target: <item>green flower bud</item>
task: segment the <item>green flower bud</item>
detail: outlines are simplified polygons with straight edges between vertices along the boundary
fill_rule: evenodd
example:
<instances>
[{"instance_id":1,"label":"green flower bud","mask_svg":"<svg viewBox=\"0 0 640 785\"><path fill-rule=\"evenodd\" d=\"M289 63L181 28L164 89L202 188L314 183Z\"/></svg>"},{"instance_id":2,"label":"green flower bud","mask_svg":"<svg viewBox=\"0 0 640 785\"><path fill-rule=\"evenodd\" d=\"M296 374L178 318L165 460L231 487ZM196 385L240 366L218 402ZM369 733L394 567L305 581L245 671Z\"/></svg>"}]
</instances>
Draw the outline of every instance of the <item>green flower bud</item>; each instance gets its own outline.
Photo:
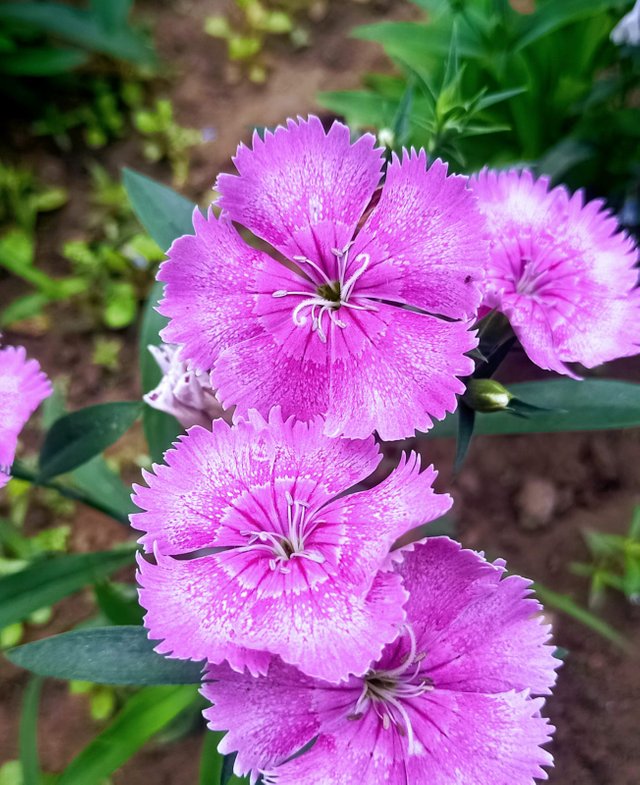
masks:
<instances>
[{"instance_id":1,"label":"green flower bud","mask_svg":"<svg viewBox=\"0 0 640 785\"><path fill-rule=\"evenodd\" d=\"M514 396L500 383L492 379L476 379L472 378L468 382L466 391L462 398L463 402L475 411L487 413L501 411L506 409Z\"/></svg>"}]
</instances>

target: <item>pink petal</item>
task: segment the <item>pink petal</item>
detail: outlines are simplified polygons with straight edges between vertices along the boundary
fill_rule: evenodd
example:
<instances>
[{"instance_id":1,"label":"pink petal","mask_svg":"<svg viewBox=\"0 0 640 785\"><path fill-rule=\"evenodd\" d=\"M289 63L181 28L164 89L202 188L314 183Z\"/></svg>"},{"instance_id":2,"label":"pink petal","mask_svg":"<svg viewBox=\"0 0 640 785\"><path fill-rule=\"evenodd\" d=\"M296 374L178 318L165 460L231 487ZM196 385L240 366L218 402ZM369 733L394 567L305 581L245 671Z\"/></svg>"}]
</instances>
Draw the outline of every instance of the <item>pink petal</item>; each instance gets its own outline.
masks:
<instances>
[{"instance_id":1,"label":"pink petal","mask_svg":"<svg viewBox=\"0 0 640 785\"><path fill-rule=\"evenodd\" d=\"M386 333L357 360L335 362L331 369L330 409L327 413L325 433L332 436L358 437L376 430L383 441L411 437L415 430L428 431L435 419L442 419L457 406L456 394L464 392L464 385L457 377L467 376L473 371L474 363L465 353L471 351L477 344L475 333L469 331L464 322L448 322L430 316L379 304L379 315L388 325Z\"/></svg>"},{"instance_id":2,"label":"pink petal","mask_svg":"<svg viewBox=\"0 0 640 785\"><path fill-rule=\"evenodd\" d=\"M278 267L278 263L263 253L247 245L229 222L217 219L210 210L205 218L196 208L193 217L195 235L186 235L177 239L168 251L168 260L163 263L158 274L158 279L165 282L165 295L158 310L171 320L162 332L164 342L182 344L181 358L189 362L198 370L209 371L219 353L229 346L262 332L253 314L256 299L255 280L257 272L269 266Z\"/></svg>"},{"instance_id":3,"label":"pink petal","mask_svg":"<svg viewBox=\"0 0 640 785\"><path fill-rule=\"evenodd\" d=\"M211 431L195 426L165 454L166 465L154 466L155 474L144 473L149 487L134 485L134 502L144 511L131 516L132 526L145 532L140 541L148 552L156 546L164 554L185 553L214 545L224 525L223 517L233 510L244 493L251 494L254 487L273 486L277 477L288 479L293 490L296 478L309 478L313 489L305 500L313 505L318 506L370 475L379 463L379 450L372 437L361 441L334 440L322 435L323 421L319 419L309 423L283 419L281 411L277 408L271 411L267 422L254 412L249 421L239 421L233 429L221 420L213 422Z\"/></svg>"},{"instance_id":4,"label":"pink petal","mask_svg":"<svg viewBox=\"0 0 640 785\"><path fill-rule=\"evenodd\" d=\"M406 303L433 313L455 318L465 318L475 314L481 299L480 283L488 260L488 246L483 218L476 205L476 199L467 185L467 178L456 175L447 176L447 166L439 160L434 161L427 171L425 151L417 153L404 151L401 161L395 155L388 169L380 201L358 236L351 253L352 260L362 253L370 254L371 262L358 287L358 294Z\"/></svg>"},{"instance_id":5,"label":"pink petal","mask_svg":"<svg viewBox=\"0 0 640 785\"><path fill-rule=\"evenodd\" d=\"M25 348L8 346L0 350L0 488L9 481L9 471L14 459L19 434L28 420L45 398L52 394L52 386L47 376L41 371L39 363L32 359L27 359Z\"/></svg>"},{"instance_id":6,"label":"pink petal","mask_svg":"<svg viewBox=\"0 0 640 785\"><path fill-rule=\"evenodd\" d=\"M394 639L405 618L403 608L406 597L399 576L391 573L378 573L367 596L357 596L349 584L341 584L338 578L314 584L311 591L276 591L269 587L247 588L240 580L231 580L223 562L213 555L186 561L157 556L157 566L139 559L140 604L148 610L144 621L151 638L164 641L155 650L183 659L206 659L215 664L227 659L232 667L238 667L235 658L237 646L279 654L285 662L296 665L309 675L336 683L354 673L364 673L372 660L379 656L385 644ZM264 581L277 579L266 574Z\"/></svg>"},{"instance_id":7,"label":"pink petal","mask_svg":"<svg viewBox=\"0 0 640 785\"><path fill-rule=\"evenodd\" d=\"M467 693L433 692L420 703L412 703L411 715L420 748L416 755L407 756L405 740L393 726L386 730L372 711L358 721L345 721L333 732L323 733L308 752L274 769L272 782L283 785L378 785L382 782L397 785L410 783L436 785L485 785L534 785L534 778L546 779L547 775L541 767L553 764L551 755L538 746L548 741L553 728L539 714L542 702L528 699L525 693L508 693L496 696Z\"/></svg>"},{"instance_id":8,"label":"pink petal","mask_svg":"<svg viewBox=\"0 0 640 785\"><path fill-rule=\"evenodd\" d=\"M553 655L553 646L549 645L550 627L540 618L541 605L529 596L530 582L518 576L504 577L504 568L489 564L473 551L462 550L460 545L444 537L429 539L406 556L399 569L410 597L406 607L408 623L413 626L419 651L426 651L425 670L437 688L492 693L529 689L535 694L548 694L556 678L555 669L561 664Z\"/></svg>"},{"instance_id":9,"label":"pink petal","mask_svg":"<svg viewBox=\"0 0 640 785\"><path fill-rule=\"evenodd\" d=\"M234 159L239 175L220 174L216 187L221 195L219 203L232 219L242 224L290 258L297 254L316 258L318 252L313 243L313 228L321 224L333 226L335 247L341 248L351 239L356 226L380 179L382 159L381 151L374 148L375 138L368 133L351 145L349 128L335 121L328 134L317 117L312 116L307 120L288 120L286 128L279 126L274 132L266 131L263 141L256 131L253 137L253 149L240 145Z\"/></svg>"},{"instance_id":10,"label":"pink petal","mask_svg":"<svg viewBox=\"0 0 640 785\"><path fill-rule=\"evenodd\" d=\"M491 259L487 270L485 303L506 313L528 356L540 367L575 376L565 363L576 362L592 367L615 358L640 353L640 339L630 325L637 323L640 313L640 295L636 265L640 256L631 239L619 230L619 226L600 200L586 202L581 191L571 196L562 186L549 190L549 178L535 178L526 170L521 173L483 171L471 181L486 219L491 239Z\"/></svg>"},{"instance_id":11,"label":"pink petal","mask_svg":"<svg viewBox=\"0 0 640 785\"><path fill-rule=\"evenodd\" d=\"M226 664L208 667L201 693L214 706L204 711L210 730L230 730L219 745L220 753L227 754L237 752L234 769L239 776L281 763L310 742L320 730L320 721L314 710L314 698L318 683L277 658L272 658L266 678L254 678L231 670Z\"/></svg>"}]
</instances>

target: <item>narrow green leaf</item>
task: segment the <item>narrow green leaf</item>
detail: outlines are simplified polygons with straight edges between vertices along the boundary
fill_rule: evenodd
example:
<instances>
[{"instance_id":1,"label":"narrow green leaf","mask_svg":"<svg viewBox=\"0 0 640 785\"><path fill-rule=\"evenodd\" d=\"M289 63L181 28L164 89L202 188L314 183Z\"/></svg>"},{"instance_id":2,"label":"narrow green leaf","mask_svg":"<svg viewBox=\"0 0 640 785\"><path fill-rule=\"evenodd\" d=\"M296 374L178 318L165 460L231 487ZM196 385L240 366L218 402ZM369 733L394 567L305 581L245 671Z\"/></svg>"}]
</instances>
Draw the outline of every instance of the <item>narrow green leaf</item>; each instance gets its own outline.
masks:
<instances>
[{"instance_id":1,"label":"narrow green leaf","mask_svg":"<svg viewBox=\"0 0 640 785\"><path fill-rule=\"evenodd\" d=\"M121 59L144 65L151 65L155 63L154 52L147 37L130 27L119 29L115 34L105 29L99 19L90 10L71 7L58 2L5 2L0 5L0 21L5 22L23 23L39 32L52 35L79 46L86 50L99 52ZM112 0L118 4L122 0Z\"/></svg>"},{"instance_id":2,"label":"narrow green leaf","mask_svg":"<svg viewBox=\"0 0 640 785\"><path fill-rule=\"evenodd\" d=\"M73 70L82 66L87 62L88 58L86 53L78 50L48 47L26 49L0 56L0 68L3 74L17 76L31 76L35 77L42 76L48 77Z\"/></svg>"},{"instance_id":3,"label":"narrow green leaf","mask_svg":"<svg viewBox=\"0 0 640 785\"><path fill-rule=\"evenodd\" d=\"M470 446L473 435L476 412L460 400L458 408L458 431L456 449L456 453L454 463L454 473L458 473L462 467Z\"/></svg>"},{"instance_id":4,"label":"narrow green leaf","mask_svg":"<svg viewBox=\"0 0 640 785\"><path fill-rule=\"evenodd\" d=\"M20 571L0 578L0 628L27 618L34 611L50 606L87 585L97 582L121 567L134 563L133 549L128 547L108 551L83 554L70 554L58 555L46 560L37 561Z\"/></svg>"},{"instance_id":5,"label":"narrow green leaf","mask_svg":"<svg viewBox=\"0 0 640 785\"><path fill-rule=\"evenodd\" d=\"M69 483L75 488L81 490L87 499L104 512L117 520L128 525L128 516L137 509L131 500L131 488L123 482L119 475L112 471L101 456L97 456L75 469L68 477Z\"/></svg>"},{"instance_id":6,"label":"narrow green leaf","mask_svg":"<svg viewBox=\"0 0 640 785\"><path fill-rule=\"evenodd\" d=\"M120 438L133 424L142 411L142 404L138 402L116 402L95 405L63 416L56 421L48 432L39 457L40 479L45 480L70 471L83 464L100 453Z\"/></svg>"},{"instance_id":7,"label":"narrow green leaf","mask_svg":"<svg viewBox=\"0 0 640 785\"><path fill-rule=\"evenodd\" d=\"M536 12L523 20L523 31L513 50L517 52L542 38L565 26L589 17L600 16L608 9L621 8L621 0L562 0L562 2L548 2L538 8Z\"/></svg>"},{"instance_id":8,"label":"narrow green leaf","mask_svg":"<svg viewBox=\"0 0 640 785\"><path fill-rule=\"evenodd\" d=\"M582 381L567 379L553 379L549 380L509 385L509 391L516 397L548 411L541 411L534 416L526 419L502 412L476 415L475 434L519 434L620 429L640 426L640 384L612 380L590 379ZM457 413L438 423L425 437L430 438L454 437L457 430Z\"/></svg>"},{"instance_id":9,"label":"narrow green leaf","mask_svg":"<svg viewBox=\"0 0 640 785\"><path fill-rule=\"evenodd\" d=\"M123 170L123 182L133 209L141 223L162 250L168 249L172 242L181 235L193 233L192 216L195 205L172 189L157 182L129 168Z\"/></svg>"},{"instance_id":10,"label":"narrow green leaf","mask_svg":"<svg viewBox=\"0 0 640 785\"><path fill-rule=\"evenodd\" d=\"M99 608L111 624L118 625L131 625L140 626L143 620L144 612L137 599L137 590L135 585L118 583L110 581L105 581L96 585L94 591Z\"/></svg>"},{"instance_id":11,"label":"narrow green leaf","mask_svg":"<svg viewBox=\"0 0 640 785\"><path fill-rule=\"evenodd\" d=\"M19 755L22 772L22 785L41 785L41 774L39 761L38 738L37 732L39 705L43 679L39 677L32 677L25 689L20 720L19 733Z\"/></svg>"},{"instance_id":12,"label":"narrow green leaf","mask_svg":"<svg viewBox=\"0 0 640 785\"><path fill-rule=\"evenodd\" d=\"M127 703L111 724L89 744L71 763L59 777L56 785L99 785L117 769L121 766L150 739L173 720L192 703L198 695L194 687L149 687L135 694Z\"/></svg>"},{"instance_id":13,"label":"narrow green leaf","mask_svg":"<svg viewBox=\"0 0 640 785\"><path fill-rule=\"evenodd\" d=\"M554 591L536 582L533 587L539 599L547 607L552 607L570 616L612 642L617 646L628 652L633 649L628 640L604 621L580 606L568 596Z\"/></svg>"},{"instance_id":14,"label":"narrow green leaf","mask_svg":"<svg viewBox=\"0 0 640 785\"><path fill-rule=\"evenodd\" d=\"M199 774L199 785L219 785L222 773L224 757L216 748L225 734L220 731L205 731L203 738L203 742L201 752Z\"/></svg>"},{"instance_id":15,"label":"narrow green leaf","mask_svg":"<svg viewBox=\"0 0 640 785\"><path fill-rule=\"evenodd\" d=\"M40 675L71 680L89 681L94 683L144 686L164 684L197 684L201 682L202 663L167 658L153 651L158 642L149 641L145 628L130 626L109 627L77 630L23 645L9 650L6 655L10 661L17 665Z\"/></svg>"}]
</instances>

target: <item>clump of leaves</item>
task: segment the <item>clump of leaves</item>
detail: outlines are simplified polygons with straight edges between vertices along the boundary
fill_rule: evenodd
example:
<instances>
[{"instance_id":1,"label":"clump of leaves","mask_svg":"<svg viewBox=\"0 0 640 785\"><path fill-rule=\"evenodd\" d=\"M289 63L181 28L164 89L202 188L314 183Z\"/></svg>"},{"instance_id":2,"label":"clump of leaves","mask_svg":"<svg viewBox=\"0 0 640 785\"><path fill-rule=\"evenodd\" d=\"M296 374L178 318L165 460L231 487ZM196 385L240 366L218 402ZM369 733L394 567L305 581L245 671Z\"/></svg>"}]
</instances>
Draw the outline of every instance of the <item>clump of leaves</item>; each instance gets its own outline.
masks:
<instances>
[{"instance_id":1,"label":"clump of leaves","mask_svg":"<svg viewBox=\"0 0 640 785\"><path fill-rule=\"evenodd\" d=\"M414 96L406 115L404 135L386 133L386 141L397 149L404 144L423 146L452 160L470 172L486 164L495 166L537 159L567 137L581 141L594 134L585 118L585 102L597 102L594 116L600 113L598 124L620 127L631 83L638 87L638 73L620 61L630 59L629 53L618 50L609 40L611 29L629 4L622 0L559 2L552 0L538 0L530 13L522 13L505 0L412 0L428 14L424 22L384 22L356 28L355 37L380 43L396 67L396 75L368 74L363 90L321 94L319 101L327 108L346 117L352 127L392 130L412 88ZM626 159L624 177L628 180L637 155L638 109L633 121L625 120L624 147L637 151ZM629 74L623 89L620 81L604 104L598 97L608 76L621 67ZM610 167L604 159L598 163L588 150L584 158L593 177ZM564 173L576 163L559 155ZM578 152L572 145L574 159Z\"/></svg>"},{"instance_id":2,"label":"clump of leaves","mask_svg":"<svg viewBox=\"0 0 640 785\"><path fill-rule=\"evenodd\" d=\"M213 15L206 18L204 27L206 34L226 40L229 61L240 66L240 72L245 74L250 81L259 84L266 81L268 71L263 51L269 38L287 36L293 45L298 47L306 45L308 41L308 32L296 21L300 11L305 10L312 12L317 3L306 0L235 0L235 11L227 15Z\"/></svg>"},{"instance_id":3,"label":"clump of leaves","mask_svg":"<svg viewBox=\"0 0 640 785\"><path fill-rule=\"evenodd\" d=\"M88 237L67 242L63 248L63 255L70 261L75 277L84 282L82 291L84 309L96 314L102 323L110 329L121 329L131 324L137 316L139 303L146 293L151 279L153 266L163 258L163 252L148 236L138 230L138 225L128 204L123 186L109 176L105 169L94 163L91 169L93 188L89 221L94 230Z\"/></svg>"},{"instance_id":4,"label":"clump of leaves","mask_svg":"<svg viewBox=\"0 0 640 785\"><path fill-rule=\"evenodd\" d=\"M0 224L14 222L22 229L27 232L32 232L39 213L57 210L68 201L68 193L64 188L45 185L38 180L32 171L22 167L17 167L0 162Z\"/></svg>"},{"instance_id":5,"label":"clump of leaves","mask_svg":"<svg viewBox=\"0 0 640 785\"><path fill-rule=\"evenodd\" d=\"M123 136L127 128L130 114L144 104L144 89L141 82L130 79L96 77L84 79L81 86L77 91L72 105L67 107L67 101L45 102L32 126L33 133L37 136L50 136L62 150L69 151L73 148L73 131L79 132L87 146L93 149L100 149L110 142Z\"/></svg>"},{"instance_id":6,"label":"clump of leaves","mask_svg":"<svg viewBox=\"0 0 640 785\"><path fill-rule=\"evenodd\" d=\"M595 531L585 532L584 537L592 558L591 563L574 563L570 569L576 574L590 578L590 605L595 607L602 605L606 589L612 589L623 594L630 603L640 604L640 506L635 509L627 535L607 534Z\"/></svg>"},{"instance_id":7,"label":"clump of leaves","mask_svg":"<svg viewBox=\"0 0 640 785\"><path fill-rule=\"evenodd\" d=\"M144 137L143 144L143 152L146 159L153 162L165 159L169 161L172 169L174 182L178 186L183 186L186 182L189 169L189 151L204 140L200 130L182 126L175 120L172 102L167 99L158 99L152 109L140 108L133 112L133 122L136 129Z\"/></svg>"}]
</instances>

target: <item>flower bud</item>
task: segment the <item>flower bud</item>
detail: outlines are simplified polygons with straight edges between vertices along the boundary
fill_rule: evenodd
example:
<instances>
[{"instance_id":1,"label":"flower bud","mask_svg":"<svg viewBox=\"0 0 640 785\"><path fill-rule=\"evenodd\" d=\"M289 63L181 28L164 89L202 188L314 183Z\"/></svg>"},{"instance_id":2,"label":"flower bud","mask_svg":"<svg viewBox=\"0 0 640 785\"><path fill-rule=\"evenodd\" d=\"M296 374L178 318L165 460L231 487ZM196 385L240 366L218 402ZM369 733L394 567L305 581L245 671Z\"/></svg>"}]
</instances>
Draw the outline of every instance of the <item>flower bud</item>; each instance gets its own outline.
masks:
<instances>
[{"instance_id":1,"label":"flower bud","mask_svg":"<svg viewBox=\"0 0 640 785\"><path fill-rule=\"evenodd\" d=\"M513 396L503 385L492 379L476 379L472 378L468 382L466 391L462 399L464 403L475 411L487 413L505 410L508 406Z\"/></svg>"},{"instance_id":2,"label":"flower bud","mask_svg":"<svg viewBox=\"0 0 640 785\"><path fill-rule=\"evenodd\" d=\"M144 396L145 402L152 407L172 415L186 428L197 424L210 428L212 420L222 417L229 421L230 412L224 410L210 384L208 374L189 368L188 364L179 359L179 346L164 344L160 346L148 346L149 350L153 355L163 373L163 377L156 388Z\"/></svg>"}]
</instances>

